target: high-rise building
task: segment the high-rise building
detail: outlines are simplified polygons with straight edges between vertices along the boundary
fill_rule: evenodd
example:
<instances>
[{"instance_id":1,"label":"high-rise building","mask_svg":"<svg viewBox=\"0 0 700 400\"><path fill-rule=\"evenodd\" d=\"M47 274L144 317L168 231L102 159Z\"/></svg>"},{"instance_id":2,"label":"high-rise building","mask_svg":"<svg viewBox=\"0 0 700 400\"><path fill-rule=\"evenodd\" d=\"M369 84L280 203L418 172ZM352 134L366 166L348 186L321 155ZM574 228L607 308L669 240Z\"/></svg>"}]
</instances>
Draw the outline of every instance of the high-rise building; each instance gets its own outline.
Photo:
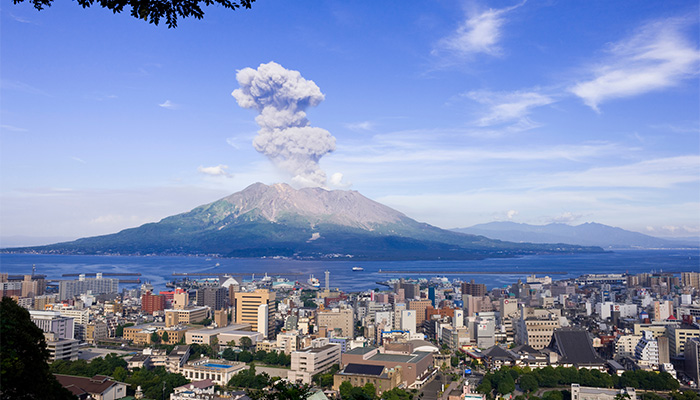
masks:
<instances>
[{"instance_id":1,"label":"high-rise building","mask_svg":"<svg viewBox=\"0 0 700 400\"><path fill-rule=\"evenodd\" d=\"M246 323L251 325L253 331L260 332L267 332L268 338L273 331L274 325L274 320L273 316L276 310L275 293L265 289L257 289L253 292L237 292L234 294L235 306L236 323ZM267 310L268 316L267 323L268 327L262 327L258 325L259 317L258 319L260 305L268 305Z\"/></svg>"},{"instance_id":2,"label":"high-rise building","mask_svg":"<svg viewBox=\"0 0 700 400\"><path fill-rule=\"evenodd\" d=\"M119 280L112 278L103 278L101 273L97 273L96 278L86 278L85 274L81 274L78 280L64 281L60 281L59 286L59 300L64 300L71 299L76 296L87 293L89 291L96 295L101 294L118 293L119 288L118 287Z\"/></svg>"},{"instance_id":3,"label":"high-rise building","mask_svg":"<svg viewBox=\"0 0 700 400\"><path fill-rule=\"evenodd\" d=\"M172 304L172 308L181 310L186 308L189 304L189 295L188 291L177 287L174 291Z\"/></svg>"},{"instance_id":4,"label":"high-rise building","mask_svg":"<svg viewBox=\"0 0 700 400\"><path fill-rule=\"evenodd\" d=\"M421 326L423 322L426 318L427 312L428 307L432 307L431 300L409 300L408 303L408 310L416 310L416 325Z\"/></svg>"},{"instance_id":5,"label":"high-rise building","mask_svg":"<svg viewBox=\"0 0 700 400\"><path fill-rule=\"evenodd\" d=\"M213 310L218 310L223 309L226 305L226 301L229 293L229 289L224 287L218 288L204 288L196 290L196 302L198 306L209 306Z\"/></svg>"},{"instance_id":6,"label":"high-rise building","mask_svg":"<svg viewBox=\"0 0 700 400\"><path fill-rule=\"evenodd\" d=\"M400 289L403 289L404 298L408 300L417 299L415 298L420 298L420 286L418 283L414 283L406 282L402 279L402 280L394 285L394 292L398 294Z\"/></svg>"},{"instance_id":7,"label":"high-rise building","mask_svg":"<svg viewBox=\"0 0 700 400\"><path fill-rule=\"evenodd\" d=\"M690 339L686 341L684 351L684 366L685 374L692 380L696 383L700 381L700 338L695 337Z\"/></svg>"},{"instance_id":8,"label":"high-rise building","mask_svg":"<svg viewBox=\"0 0 700 400\"><path fill-rule=\"evenodd\" d=\"M74 339L74 318L62 316L59 312L51 311L40 311L30 310L30 317L33 323L39 327L43 332L53 334L55 339Z\"/></svg>"},{"instance_id":9,"label":"high-rise building","mask_svg":"<svg viewBox=\"0 0 700 400\"><path fill-rule=\"evenodd\" d=\"M700 291L700 272L681 272L681 282L683 286L688 287L692 287Z\"/></svg>"},{"instance_id":10,"label":"high-rise building","mask_svg":"<svg viewBox=\"0 0 700 400\"><path fill-rule=\"evenodd\" d=\"M466 294L478 297L482 297L486 295L486 284L477 284L473 279L469 282L461 282L461 291L463 295L467 295Z\"/></svg>"},{"instance_id":11,"label":"high-rise building","mask_svg":"<svg viewBox=\"0 0 700 400\"><path fill-rule=\"evenodd\" d=\"M338 336L352 338L354 337L354 315L353 310L348 308L349 309L338 309L319 311L317 315L317 323L319 327L326 327L328 332L339 332L334 336Z\"/></svg>"},{"instance_id":12,"label":"high-rise building","mask_svg":"<svg viewBox=\"0 0 700 400\"><path fill-rule=\"evenodd\" d=\"M145 313L152 314L157 311L161 311L165 310L166 306L166 299L164 295L154 295L150 292L145 292L141 297L141 308Z\"/></svg>"},{"instance_id":13,"label":"high-rise building","mask_svg":"<svg viewBox=\"0 0 700 400\"><path fill-rule=\"evenodd\" d=\"M45 280L43 279L34 278L32 275L24 275L24 279L22 282L22 297L33 297L38 296L43 294L46 286Z\"/></svg>"}]
</instances>

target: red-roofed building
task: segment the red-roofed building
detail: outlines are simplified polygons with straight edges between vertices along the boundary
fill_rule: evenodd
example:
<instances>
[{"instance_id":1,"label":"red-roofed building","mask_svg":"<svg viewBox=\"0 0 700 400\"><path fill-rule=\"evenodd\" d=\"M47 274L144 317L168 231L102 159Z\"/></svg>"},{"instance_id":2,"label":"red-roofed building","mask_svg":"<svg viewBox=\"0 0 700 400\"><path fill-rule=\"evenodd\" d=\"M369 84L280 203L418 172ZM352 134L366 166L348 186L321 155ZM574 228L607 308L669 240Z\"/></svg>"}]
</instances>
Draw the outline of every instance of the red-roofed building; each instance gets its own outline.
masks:
<instances>
[{"instance_id":1,"label":"red-roofed building","mask_svg":"<svg viewBox=\"0 0 700 400\"><path fill-rule=\"evenodd\" d=\"M127 384L113 380L110 376L96 375L91 378L57 374L54 375L61 385L72 392L78 399L86 399L90 397L95 400L114 400L126 397L126 388Z\"/></svg>"}]
</instances>

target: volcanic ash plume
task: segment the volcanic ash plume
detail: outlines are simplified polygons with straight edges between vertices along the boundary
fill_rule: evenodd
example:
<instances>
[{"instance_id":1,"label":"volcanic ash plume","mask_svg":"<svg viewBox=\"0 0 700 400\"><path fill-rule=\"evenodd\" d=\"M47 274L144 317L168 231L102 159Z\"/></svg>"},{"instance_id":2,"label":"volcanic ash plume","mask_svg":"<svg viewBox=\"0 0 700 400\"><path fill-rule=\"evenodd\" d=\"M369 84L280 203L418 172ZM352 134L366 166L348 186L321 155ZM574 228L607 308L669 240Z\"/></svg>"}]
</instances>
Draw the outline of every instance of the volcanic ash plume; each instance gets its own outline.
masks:
<instances>
[{"instance_id":1,"label":"volcanic ash plume","mask_svg":"<svg viewBox=\"0 0 700 400\"><path fill-rule=\"evenodd\" d=\"M335 150L335 138L325 129L310 126L305 110L309 107L318 105L325 97L313 81L304 79L298 71L287 70L275 62L259 65L257 70L246 68L239 71L236 77L241 87L232 92L240 107L256 109L260 113L255 120L261 128L253 142L255 149L268 157L279 167L292 174L292 181L303 186L324 186L326 182L326 174L319 166L318 162L322 156Z\"/></svg>"}]
</instances>

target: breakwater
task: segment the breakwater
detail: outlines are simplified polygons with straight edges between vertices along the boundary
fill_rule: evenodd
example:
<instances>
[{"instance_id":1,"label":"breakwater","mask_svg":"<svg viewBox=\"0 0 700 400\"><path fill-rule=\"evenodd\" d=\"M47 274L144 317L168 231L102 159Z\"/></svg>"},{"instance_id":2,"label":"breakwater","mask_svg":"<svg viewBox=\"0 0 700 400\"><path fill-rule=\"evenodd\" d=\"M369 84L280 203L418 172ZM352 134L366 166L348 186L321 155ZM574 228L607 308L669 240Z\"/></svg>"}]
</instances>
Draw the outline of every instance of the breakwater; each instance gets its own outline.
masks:
<instances>
[{"instance_id":1,"label":"breakwater","mask_svg":"<svg viewBox=\"0 0 700 400\"><path fill-rule=\"evenodd\" d=\"M450 271L428 270L384 270L380 269L376 273L389 274L423 275L468 275L472 274L481 275L566 275L568 272L558 271L523 271L519 270L515 271Z\"/></svg>"}]
</instances>

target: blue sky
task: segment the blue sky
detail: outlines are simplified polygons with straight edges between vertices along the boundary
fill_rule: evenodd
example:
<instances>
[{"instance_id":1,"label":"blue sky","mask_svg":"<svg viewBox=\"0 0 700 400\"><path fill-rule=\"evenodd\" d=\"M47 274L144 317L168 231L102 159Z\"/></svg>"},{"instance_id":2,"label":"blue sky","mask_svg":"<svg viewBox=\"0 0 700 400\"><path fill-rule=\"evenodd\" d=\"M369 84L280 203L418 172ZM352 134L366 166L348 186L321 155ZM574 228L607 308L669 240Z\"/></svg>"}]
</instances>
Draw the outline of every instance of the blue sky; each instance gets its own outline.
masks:
<instances>
[{"instance_id":1,"label":"blue sky","mask_svg":"<svg viewBox=\"0 0 700 400\"><path fill-rule=\"evenodd\" d=\"M657 236L700 236L700 92L699 7L697 1L562 1L294 2L269 0L256 2L251 10L228 11L218 7L206 7L204 20L181 19L176 29L153 25L97 7L83 9L74 2L60 1L40 13L27 4L4 4L1 10L0 199L1 237L73 238L109 233L185 211L237 191L253 183L292 182L292 177L251 145L258 133L257 111L240 107L231 92L239 87L236 71L274 62L316 84L325 97L318 105L305 109L309 125L327 130L335 139L335 150L319 159L330 189L352 189L418 219L447 229L500 220L537 224L598 222Z\"/></svg>"}]
</instances>

